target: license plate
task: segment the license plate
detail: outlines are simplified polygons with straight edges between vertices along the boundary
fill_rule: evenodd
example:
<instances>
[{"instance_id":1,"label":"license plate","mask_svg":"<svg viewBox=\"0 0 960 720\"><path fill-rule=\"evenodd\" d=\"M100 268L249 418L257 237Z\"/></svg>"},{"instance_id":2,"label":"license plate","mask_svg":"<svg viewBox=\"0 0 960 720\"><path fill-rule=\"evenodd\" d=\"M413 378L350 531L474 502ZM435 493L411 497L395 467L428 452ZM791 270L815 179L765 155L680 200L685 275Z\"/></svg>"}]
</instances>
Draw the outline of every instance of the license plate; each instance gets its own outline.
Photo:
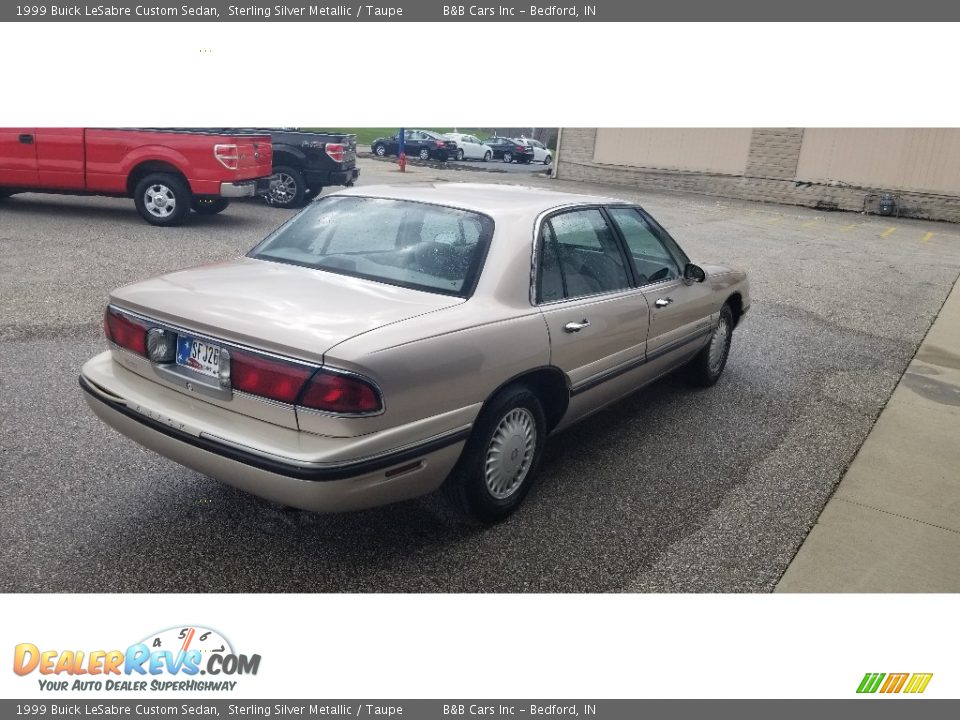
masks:
<instances>
[{"instance_id":1,"label":"license plate","mask_svg":"<svg viewBox=\"0 0 960 720\"><path fill-rule=\"evenodd\" d=\"M178 340L176 359L177 364L186 367L204 375L219 376L220 347L196 339L189 336L179 335Z\"/></svg>"}]
</instances>

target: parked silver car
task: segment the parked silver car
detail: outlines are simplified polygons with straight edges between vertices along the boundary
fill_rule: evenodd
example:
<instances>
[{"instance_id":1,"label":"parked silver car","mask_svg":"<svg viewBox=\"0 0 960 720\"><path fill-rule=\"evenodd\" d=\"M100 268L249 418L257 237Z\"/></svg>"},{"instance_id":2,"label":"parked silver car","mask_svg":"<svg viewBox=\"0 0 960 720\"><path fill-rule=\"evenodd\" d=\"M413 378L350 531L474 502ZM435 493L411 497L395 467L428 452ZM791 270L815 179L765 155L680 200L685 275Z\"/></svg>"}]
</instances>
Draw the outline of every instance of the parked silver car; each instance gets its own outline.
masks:
<instances>
[{"instance_id":1,"label":"parked silver car","mask_svg":"<svg viewBox=\"0 0 960 720\"><path fill-rule=\"evenodd\" d=\"M517 507L529 489L547 437L682 365L697 384L712 385L724 369L733 330L751 304L746 274L726 267L692 264L667 232L640 207L622 200L503 185L418 183L348 189L317 200L265 239L245 257L172 273L114 291L103 319L110 349L86 362L79 381L94 412L110 426L161 454L231 485L287 505L318 511L350 510L403 500L445 486L461 509L484 521L500 519Z\"/></svg>"}]
</instances>

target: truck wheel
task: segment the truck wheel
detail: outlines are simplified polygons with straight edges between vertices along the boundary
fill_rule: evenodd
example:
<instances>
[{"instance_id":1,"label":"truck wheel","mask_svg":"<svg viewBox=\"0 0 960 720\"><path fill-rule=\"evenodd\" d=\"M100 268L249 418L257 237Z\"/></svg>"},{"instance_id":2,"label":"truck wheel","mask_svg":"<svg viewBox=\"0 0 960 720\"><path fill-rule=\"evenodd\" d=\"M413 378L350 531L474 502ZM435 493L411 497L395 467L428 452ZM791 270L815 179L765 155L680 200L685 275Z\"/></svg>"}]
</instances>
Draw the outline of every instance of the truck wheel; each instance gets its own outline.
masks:
<instances>
[{"instance_id":1,"label":"truck wheel","mask_svg":"<svg viewBox=\"0 0 960 720\"><path fill-rule=\"evenodd\" d=\"M181 224L188 215L192 205L192 198L190 190L186 183L178 176L166 173L154 173L146 176L137 183L134 192L134 199L137 210L148 223L158 226L173 226Z\"/></svg>"},{"instance_id":2,"label":"truck wheel","mask_svg":"<svg viewBox=\"0 0 960 720\"><path fill-rule=\"evenodd\" d=\"M272 206L287 209L297 208L303 205L306 191L306 186L302 174L295 168L288 166L276 166L273 173L278 176L278 181L266 197L267 203Z\"/></svg>"},{"instance_id":3,"label":"truck wheel","mask_svg":"<svg viewBox=\"0 0 960 720\"><path fill-rule=\"evenodd\" d=\"M219 213L226 209L230 204L229 200L223 199L217 199L203 198L194 200L193 208L195 212L201 215L214 215Z\"/></svg>"}]
</instances>

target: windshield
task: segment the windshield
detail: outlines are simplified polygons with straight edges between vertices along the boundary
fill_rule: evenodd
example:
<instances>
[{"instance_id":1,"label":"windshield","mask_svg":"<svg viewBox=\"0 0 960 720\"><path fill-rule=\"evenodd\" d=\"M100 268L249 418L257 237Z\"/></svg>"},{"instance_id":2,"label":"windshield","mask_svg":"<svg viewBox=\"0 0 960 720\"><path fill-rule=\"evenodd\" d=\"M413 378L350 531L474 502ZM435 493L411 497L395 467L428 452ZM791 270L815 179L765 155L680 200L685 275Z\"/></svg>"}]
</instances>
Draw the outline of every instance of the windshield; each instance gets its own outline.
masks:
<instances>
[{"instance_id":1,"label":"windshield","mask_svg":"<svg viewBox=\"0 0 960 720\"><path fill-rule=\"evenodd\" d=\"M354 276L425 291L462 296L469 295L478 276L493 230L493 220L486 216L458 209L402 200L345 196L330 196L314 203L278 229L249 253L249 257L304 266L335 273Z\"/></svg>"}]
</instances>

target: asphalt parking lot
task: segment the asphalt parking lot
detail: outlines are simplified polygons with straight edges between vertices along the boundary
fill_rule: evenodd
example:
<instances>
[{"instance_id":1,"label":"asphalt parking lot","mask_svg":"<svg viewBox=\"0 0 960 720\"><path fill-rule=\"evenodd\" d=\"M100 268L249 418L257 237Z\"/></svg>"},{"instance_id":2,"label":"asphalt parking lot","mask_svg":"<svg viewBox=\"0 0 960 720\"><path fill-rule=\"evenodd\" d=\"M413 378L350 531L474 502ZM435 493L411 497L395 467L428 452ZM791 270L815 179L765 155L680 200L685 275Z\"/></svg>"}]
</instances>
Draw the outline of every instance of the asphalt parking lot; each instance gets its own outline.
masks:
<instances>
[{"instance_id":1,"label":"asphalt parking lot","mask_svg":"<svg viewBox=\"0 0 960 720\"><path fill-rule=\"evenodd\" d=\"M242 254L290 214L255 203L236 203L219 217L199 217L183 228L159 229L143 223L128 200L19 195L0 205L0 338L2 493L0 590L49 592L510 591L771 591L862 442L960 273L960 226L722 200L689 195L639 193L530 176L525 182L638 198L697 261L723 261L750 271L754 306L735 335L727 371L714 389L694 389L670 377L549 441L538 482L518 514L490 529L460 523L436 496L360 513L327 516L286 509L232 489L143 449L101 424L86 407L76 380L81 363L104 348L99 325L105 297L113 287L174 269ZM516 176L416 167L403 176L389 164L363 159L361 182L444 180L517 182Z\"/></svg>"}]
</instances>

